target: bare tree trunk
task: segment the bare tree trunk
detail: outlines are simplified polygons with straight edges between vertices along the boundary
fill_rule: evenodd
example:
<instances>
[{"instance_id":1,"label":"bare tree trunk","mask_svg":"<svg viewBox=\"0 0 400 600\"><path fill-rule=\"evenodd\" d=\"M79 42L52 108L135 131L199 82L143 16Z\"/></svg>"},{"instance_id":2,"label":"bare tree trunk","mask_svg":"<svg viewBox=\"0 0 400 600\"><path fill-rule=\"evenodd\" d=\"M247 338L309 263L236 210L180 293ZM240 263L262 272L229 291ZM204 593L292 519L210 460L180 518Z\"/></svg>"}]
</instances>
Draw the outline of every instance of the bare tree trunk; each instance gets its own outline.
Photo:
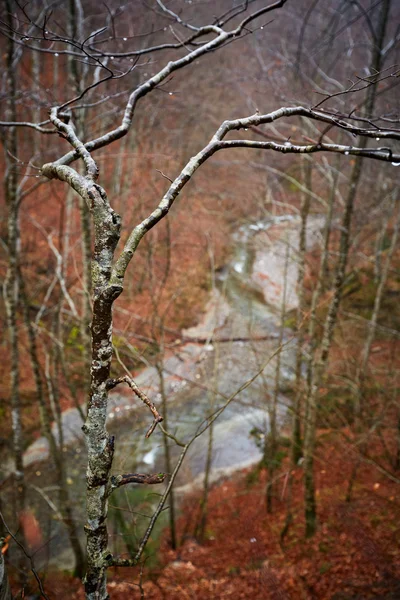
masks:
<instances>
[{"instance_id":1,"label":"bare tree trunk","mask_svg":"<svg viewBox=\"0 0 400 600\"><path fill-rule=\"evenodd\" d=\"M362 159L357 159L352 174L349 192L342 221L339 254L333 293L324 325L324 330L321 345L314 358L312 369L311 385L308 393L307 404L307 422L304 449L305 499L306 537L312 536L315 532L317 524L314 476L314 457L316 437L316 431L318 408L318 395L328 363L328 359L333 337L345 276L349 247L351 220L356 192L361 173Z\"/></svg>"},{"instance_id":2,"label":"bare tree trunk","mask_svg":"<svg viewBox=\"0 0 400 600\"><path fill-rule=\"evenodd\" d=\"M396 471L400 471L400 415L399 413L397 424L397 437L396 435L397 443L397 450L395 462L394 467Z\"/></svg>"},{"instance_id":3,"label":"bare tree trunk","mask_svg":"<svg viewBox=\"0 0 400 600\"><path fill-rule=\"evenodd\" d=\"M202 497L200 503L200 513L198 522L195 529L194 536L201 544L204 541L205 537L208 513L208 504L210 485L210 479L213 455L214 429L214 424L212 420L208 428L208 439L206 460L204 476L203 489ZM210 408L214 405L212 401Z\"/></svg>"},{"instance_id":4,"label":"bare tree trunk","mask_svg":"<svg viewBox=\"0 0 400 600\"><path fill-rule=\"evenodd\" d=\"M151 326L153 339L158 340L158 353L155 365L159 380L164 428L168 432L168 401L165 389L164 373L163 368L165 353L164 336L165 338L165 319L166 313L160 314L160 304L165 285L167 281L171 266L171 235L169 219L166 219L166 251L165 256L166 262L164 272L161 281L156 281L154 263L154 249L151 240L147 240L147 251L148 271L150 282L150 294L152 305L152 313ZM169 496L169 526L172 550L176 550L178 546L178 539L176 529L176 520L175 497L173 488L172 487ZM170 449L170 440L164 432L163 437L164 455L166 472L170 474L173 470Z\"/></svg>"},{"instance_id":5,"label":"bare tree trunk","mask_svg":"<svg viewBox=\"0 0 400 600\"><path fill-rule=\"evenodd\" d=\"M326 369L340 302L345 275L350 242L350 229L355 198L362 171L362 157L356 157L350 180L350 185L342 221L338 262L333 293L325 323L323 337L319 354L314 358L313 365L311 383L308 396L308 414L307 427L304 450L306 537L312 536L316 532L317 522L314 475L314 459L318 405L318 395ZM378 27L378 33L373 48L371 64L372 72L380 72L382 60L381 50L383 46L390 5L390 0L384 0L382 3ZM376 93L376 86L369 86L366 93L365 114L370 117L374 108ZM361 138L360 147L366 148L368 142L367 138Z\"/></svg>"},{"instance_id":6,"label":"bare tree trunk","mask_svg":"<svg viewBox=\"0 0 400 600\"><path fill-rule=\"evenodd\" d=\"M113 351L112 339L113 327L112 310L113 304L123 290L123 279L126 266L123 261L113 265L114 253L120 237L121 219L111 206L105 191L96 181L98 173L97 165L87 153L83 152L87 173L84 177L70 167L53 163L42 166L42 174L49 179L56 178L69 184L87 203L90 208L94 226L94 250L92 264L92 294L93 314L91 328L92 339L91 390L88 402L87 418L82 428L86 436L88 449L87 482L87 521L85 528L87 539L87 568L85 582L86 600L108 600L106 569L113 564L125 564L125 561L115 561L108 547L107 518L108 510L108 497L115 488L135 480L128 476L110 477L114 451L114 437L110 436L106 428L108 396L109 390L122 381L109 378ZM138 389L130 379L129 381L134 390L151 410L155 418L154 423L147 433L148 437L161 419L154 406ZM159 483L165 478L156 474L145 479L144 483ZM147 230L140 229L135 235L136 246ZM70 127L66 127L75 144L81 144ZM135 250L130 250L128 254L129 262ZM140 555L148 538L142 541ZM57 119L58 127L63 128L62 122ZM148 229L155 223L151 222Z\"/></svg>"},{"instance_id":7,"label":"bare tree trunk","mask_svg":"<svg viewBox=\"0 0 400 600\"><path fill-rule=\"evenodd\" d=\"M368 324L368 331L363 350L361 364L357 373L355 406L356 426L361 427L361 423L363 414L363 398L365 390L365 383L371 348L376 333L377 321L386 284L392 258L394 252L397 246L398 237L400 225L400 208L398 210L391 241L383 266L379 271L380 275L376 292L373 311L371 318ZM361 443L359 449L359 456L354 465L349 480L346 495L346 502L350 502L352 498L352 493L361 461L362 456L366 449L367 437L365 441ZM387 220L384 220L383 226L386 231Z\"/></svg>"},{"instance_id":8,"label":"bare tree trunk","mask_svg":"<svg viewBox=\"0 0 400 600\"><path fill-rule=\"evenodd\" d=\"M83 267L82 272L83 293L82 310L80 321L80 331L82 343L83 373L83 385L84 397L87 398L90 390L90 352L91 346L90 329L91 313L92 311L90 299L91 295L91 257L92 253L91 244L91 235L90 214L87 206L82 198L79 198L79 203L81 222L82 248L82 263Z\"/></svg>"},{"instance_id":9,"label":"bare tree trunk","mask_svg":"<svg viewBox=\"0 0 400 600\"><path fill-rule=\"evenodd\" d=\"M274 476L277 466L278 438L277 421L277 410L280 387L281 356L284 331L284 326L286 310L287 280L287 274L290 255L289 243L286 236L285 259L285 263L283 277L283 285L280 318L280 325L278 341L278 349L276 359L274 390L272 401L269 412L269 432L266 436L264 455L264 461L267 466L268 473L267 477L266 494L266 506L268 514L272 512L273 487Z\"/></svg>"},{"instance_id":10,"label":"bare tree trunk","mask_svg":"<svg viewBox=\"0 0 400 600\"><path fill-rule=\"evenodd\" d=\"M63 228L61 242L61 249L60 253L62 258L62 271L64 274L67 269L70 246L71 228L72 214L74 198L74 192L70 187L66 194L63 222ZM85 415L82 409L79 392L68 370L67 363L65 356L65 347L62 342L57 348L61 371L63 375L64 380L67 385L75 406L83 422L85 419ZM90 366L87 365L88 370L83 379L90 379ZM89 349L87 350L90 360L90 338L89 340ZM87 326L87 335L90 337L89 325ZM59 335L61 335L61 318L59 324L60 331ZM84 263L84 269L86 272L86 260ZM88 398L88 391L84 398ZM82 323L80 320L80 328L82 328ZM59 338L61 342L62 337Z\"/></svg>"},{"instance_id":11,"label":"bare tree trunk","mask_svg":"<svg viewBox=\"0 0 400 600\"><path fill-rule=\"evenodd\" d=\"M330 235L331 235L333 211L336 191L338 182L340 156L338 158L332 181L325 220L323 239L322 252L316 285L312 295L308 334L310 346L309 355L307 362L307 387L310 388L311 382L313 361L317 345L316 328L317 323L316 312L322 294L327 285L327 269L329 254ZM307 416L308 406L306 406L306 412L304 430L304 438L308 420Z\"/></svg>"},{"instance_id":12,"label":"bare tree trunk","mask_svg":"<svg viewBox=\"0 0 400 600\"><path fill-rule=\"evenodd\" d=\"M169 495L169 527L171 539L171 549L176 550L178 543L177 535L176 531L175 504L174 490L172 488ZM168 417L167 398L165 390L163 366L158 360L156 364L156 369L159 377L161 398L164 427L168 432ZM167 474L172 472L172 464L170 452L169 438L164 433L163 437L164 453L166 470ZM164 348L162 348L162 356L164 356Z\"/></svg>"},{"instance_id":13,"label":"bare tree trunk","mask_svg":"<svg viewBox=\"0 0 400 600\"><path fill-rule=\"evenodd\" d=\"M197 540L201 543L204 542L206 530L208 514L208 504L212 463L213 459L214 441L214 423L212 419L209 423L208 432L208 437L206 461L204 474L203 491L200 503L200 512L197 524L196 525L194 535ZM213 388L209 396L210 401L209 403L208 410L211 417L214 413L218 381L219 347L216 343L214 353L213 378ZM215 273L213 268L213 281L215 278Z\"/></svg>"},{"instance_id":14,"label":"bare tree trunk","mask_svg":"<svg viewBox=\"0 0 400 600\"><path fill-rule=\"evenodd\" d=\"M18 153L17 134L16 128L12 127L7 135L5 134L2 140L5 152L5 161L6 167L4 187L6 203L8 212L7 219L7 238L8 260L6 275L3 286L3 293L10 346L10 389L13 453L15 464L14 476L15 514L18 522L25 508L25 482L23 460L23 437L21 416L19 364L20 364L17 315L19 301L18 272L20 245L19 216L19 199L17 174L13 160ZM14 60L14 40L9 37L6 59L8 93L9 97L7 110L9 119L15 122L17 118L16 101L16 76ZM26 565L22 554L18 552L18 560L21 571L21 584L24 585L26 578ZM8 23L12 26L12 9L10 1L6 0ZM22 530L21 535L24 539Z\"/></svg>"},{"instance_id":15,"label":"bare tree trunk","mask_svg":"<svg viewBox=\"0 0 400 600\"><path fill-rule=\"evenodd\" d=\"M92 313L92 309L90 300L92 289L91 266L92 248L90 212L84 199L78 194L81 229L82 268L83 297L81 318L79 323L82 348L82 367L83 393L85 398L89 396L90 388L91 339L89 331ZM83 30L84 10L81 0L69 0L69 28L72 39L83 39ZM85 87L85 77L88 66L68 57L68 69L69 79L78 96ZM85 138L86 111L85 107L75 115L75 126L79 140Z\"/></svg>"},{"instance_id":16,"label":"bare tree trunk","mask_svg":"<svg viewBox=\"0 0 400 600\"><path fill-rule=\"evenodd\" d=\"M368 332L362 354L362 358L360 367L357 373L356 387L357 389L356 412L360 417L362 414L362 400L364 389L367 370L372 344L376 334L377 323L384 291L385 288L393 254L397 246L400 222L400 210L398 210L391 241L383 267L380 271L380 275L376 292L373 311L368 327ZM395 205L397 198L397 189L394 203Z\"/></svg>"},{"instance_id":17,"label":"bare tree trunk","mask_svg":"<svg viewBox=\"0 0 400 600\"><path fill-rule=\"evenodd\" d=\"M289 467L288 480L287 506L285 522L280 534L280 544L283 546L285 538L293 521L292 505L293 483L293 469L295 469L303 455L301 429L301 400L304 393L304 389L302 369L303 361L304 327L303 322L306 310L304 278L305 278L305 262L307 246L307 224L310 206L310 195L305 192L302 196L300 211L301 220L299 237L297 291L298 299L298 305L296 319L297 349L296 354L295 377L296 384L295 391L296 395L293 407L293 412L291 446L291 467ZM312 163L306 162L303 166L303 178L305 186L308 191L312 191Z\"/></svg>"},{"instance_id":18,"label":"bare tree trunk","mask_svg":"<svg viewBox=\"0 0 400 600\"><path fill-rule=\"evenodd\" d=\"M375 282L378 286L382 273L382 261L383 243L386 231L389 222L390 216L389 212L385 216L384 221L378 235L376 236L375 245L375 251L374 270ZM380 171L377 178L377 185L374 191L374 197L376 197L376 194L381 194L383 179L384 174Z\"/></svg>"},{"instance_id":19,"label":"bare tree trunk","mask_svg":"<svg viewBox=\"0 0 400 600\"><path fill-rule=\"evenodd\" d=\"M60 510L69 538L75 559L75 575L80 577L84 575L85 563L84 556L77 533L73 517L66 479L63 449L63 434L60 408L58 398L53 397L57 391L49 372L48 377L49 391L59 435L58 446L51 429L51 421L46 401L40 369L35 332L29 317L29 300L26 293L24 281L21 273L19 273L21 296L25 324L28 332L29 346L29 353L36 386L40 417L43 434L48 441L50 454L56 469L57 483L59 487L59 494Z\"/></svg>"},{"instance_id":20,"label":"bare tree trunk","mask_svg":"<svg viewBox=\"0 0 400 600\"><path fill-rule=\"evenodd\" d=\"M299 237L297 290L298 304L296 319L296 330L297 344L295 374L295 400L293 408L293 420L292 431L293 441L292 445L293 459L293 465L297 464L302 455L301 416L301 401L304 391L302 371L304 337L305 339L303 321L305 317L305 290L304 286L305 270L305 263L307 236L307 223L310 206L310 195L303 192L300 210L301 221ZM308 161L303 165L304 169L304 180L306 188L311 191L312 187L312 162Z\"/></svg>"}]
</instances>

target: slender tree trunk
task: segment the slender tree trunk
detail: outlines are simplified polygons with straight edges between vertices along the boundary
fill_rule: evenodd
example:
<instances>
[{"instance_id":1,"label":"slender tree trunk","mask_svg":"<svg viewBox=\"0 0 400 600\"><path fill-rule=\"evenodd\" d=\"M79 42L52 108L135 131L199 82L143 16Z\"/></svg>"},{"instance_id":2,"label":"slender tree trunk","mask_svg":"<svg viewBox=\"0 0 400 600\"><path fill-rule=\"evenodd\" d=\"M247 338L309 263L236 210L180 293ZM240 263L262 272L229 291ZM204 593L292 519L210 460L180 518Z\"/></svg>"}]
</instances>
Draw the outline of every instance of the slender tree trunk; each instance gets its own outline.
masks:
<instances>
[{"instance_id":1,"label":"slender tree trunk","mask_svg":"<svg viewBox=\"0 0 400 600\"><path fill-rule=\"evenodd\" d=\"M375 282L378 286L381 276L382 272L382 261L383 243L390 217L388 212L385 217L378 235L376 236L375 245L374 276ZM381 194L384 172L379 172L377 179L377 185L374 191L374 197L377 197L377 194Z\"/></svg>"},{"instance_id":2,"label":"slender tree trunk","mask_svg":"<svg viewBox=\"0 0 400 600\"><path fill-rule=\"evenodd\" d=\"M363 158L356 157L350 180L350 186L346 201L342 222L338 261L332 297L325 322L322 343L318 355L314 358L311 381L308 397L308 416L304 452L306 537L312 536L315 532L317 525L314 473L314 458L318 409L318 395L328 363L329 354L335 328L345 275L350 241L350 228L355 198L362 171ZM371 72L379 73L382 65L382 51L390 5L390 0L384 0L382 3L378 27L378 31L372 53ZM376 86L373 85L367 88L367 94L365 106L365 113L367 117L372 115L375 103L376 91ZM368 142L367 138L361 138L359 147L366 148Z\"/></svg>"},{"instance_id":3,"label":"slender tree trunk","mask_svg":"<svg viewBox=\"0 0 400 600\"><path fill-rule=\"evenodd\" d=\"M305 262L307 238L307 224L310 206L310 195L305 192L302 196L300 211L301 221L299 237L298 260L297 294L298 298L298 305L296 317L296 329L297 343L295 373L295 399L293 409L293 428L292 433L293 439L292 448L294 465L296 465L302 456L301 413L301 401L304 391L302 369L303 362L304 328L303 321L305 317L305 289L304 285L305 271ZM304 165L304 180L306 188L311 191L312 187L312 163L308 160Z\"/></svg>"},{"instance_id":4,"label":"slender tree trunk","mask_svg":"<svg viewBox=\"0 0 400 600\"><path fill-rule=\"evenodd\" d=\"M152 305L152 318L151 325L153 340L159 338L158 349L158 354L155 366L159 379L164 427L168 432L168 401L165 389L165 384L163 367L165 354L165 348L164 341L165 333L164 314L160 317L160 304L163 292L169 275L171 264L171 248L170 225L168 218L166 224L166 250L165 257L166 261L165 268L161 281L156 280L154 265L154 246L148 239L147 250L148 271L149 277L150 293ZM174 551L178 546L178 539L176 529L176 515L174 489L172 488L169 495L169 526L171 542L171 547ZM173 471L170 449L170 440L167 435L163 434L164 457L167 474Z\"/></svg>"},{"instance_id":5,"label":"slender tree trunk","mask_svg":"<svg viewBox=\"0 0 400 600\"><path fill-rule=\"evenodd\" d=\"M318 410L318 400L319 390L323 382L323 378L326 370L340 303L346 268L350 241L350 228L355 196L361 173L362 160L357 159L353 171L350 186L342 221L339 254L334 287L332 296L324 326L323 336L321 346L314 359L312 370L311 385L309 389L307 401L307 422L304 449L305 499L306 537L312 536L315 532L317 524L314 475L314 458L316 438L316 430Z\"/></svg>"},{"instance_id":6,"label":"slender tree trunk","mask_svg":"<svg viewBox=\"0 0 400 600\"><path fill-rule=\"evenodd\" d=\"M92 315L91 301L92 285L91 271L92 243L90 212L85 199L78 195L81 230L82 270L83 297L82 302L82 312L79 324L82 349L82 367L83 394L86 399L90 391L91 338L89 329ZM69 0L69 28L72 39L83 39L83 30L84 10L81 0ZM69 81L75 90L76 94L80 94L85 87L85 81L87 66L69 57L67 62L68 67ZM85 139L86 110L83 108L74 115L76 132L79 139Z\"/></svg>"},{"instance_id":7,"label":"slender tree trunk","mask_svg":"<svg viewBox=\"0 0 400 600\"><path fill-rule=\"evenodd\" d=\"M10 347L10 389L13 455L15 463L14 478L15 511L18 522L25 508L25 482L23 460L23 437L21 417L20 384L20 376L19 369L20 363L18 333L17 313L19 301L18 272L20 245L19 218L19 198L17 174L13 160L18 154L17 131L13 126L2 140L5 152L5 161L6 167L4 187L7 210L7 238L8 260L6 275L3 286L3 293ZM9 99L7 109L9 121L17 121L16 96L16 76L14 60L15 47L13 39L9 37L6 57L7 83ZM25 585L26 577L26 562L21 553L17 550L19 566L21 570L21 585ZM10 0L6 0L8 24L12 28L12 8ZM23 530L20 535L22 543L24 543Z\"/></svg>"},{"instance_id":8,"label":"slender tree trunk","mask_svg":"<svg viewBox=\"0 0 400 600\"><path fill-rule=\"evenodd\" d=\"M290 255L289 243L286 236L285 259L285 263L283 277L283 285L280 318L280 327L278 341L278 350L276 360L274 391L269 414L269 432L266 439L264 454L264 460L268 470L266 490L266 506L268 514L272 512L272 505L274 486L273 487L274 476L277 466L278 439L277 420L277 409L279 396L280 386L281 357L283 340L286 309L287 281L287 274Z\"/></svg>"},{"instance_id":9,"label":"slender tree trunk","mask_svg":"<svg viewBox=\"0 0 400 600\"><path fill-rule=\"evenodd\" d=\"M212 465L213 453L214 431L214 424L212 420L208 429L208 437L206 461L205 467L202 497L200 503L200 513L198 522L194 534L195 538L201 543L204 541L205 537L208 513L208 504L210 485L210 478Z\"/></svg>"},{"instance_id":10,"label":"slender tree trunk","mask_svg":"<svg viewBox=\"0 0 400 600\"><path fill-rule=\"evenodd\" d=\"M394 468L395 468L396 472L400 470L400 410L399 412L397 424L397 450Z\"/></svg>"},{"instance_id":11,"label":"slender tree trunk","mask_svg":"<svg viewBox=\"0 0 400 600\"><path fill-rule=\"evenodd\" d=\"M87 489L87 523L85 527L87 538L87 552L88 564L85 584L86 596L88 600L105 600L109 598L106 586L106 567L108 539L106 520L108 509L107 491L114 452L114 437L110 436L106 428L108 392L107 384L110 374L110 368L112 353L112 303L123 289L110 289L103 285L104 275L99 278L95 277L93 297L91 387L87 418L83 428L87 438L88 450ZM101 245L97 242L98 256Z\"/></svg>"},{"instance_id":12,"label":"slender tree trunk","mask_svg":"<svg viewBox=\"0 0 400 600\"><path fill-rule=\"evenodd\" d=\"M90 214L87 206L80 196L79 201L82 242L82 264L83 268L82 273L83 293L82 308L82 312L80 320L80 331L83 351L82 349L83 383L84 398L87 398L90 390L90 356L91 348L90 325L92 309L90 300L91 294L91 257L92 253L91 244L91 233Z\"/></svg>"},{"instance_id":13,"label":"slender tree trunk","mask_svg":"<svg viewBox=\"0 0 400 600\"><path fill-rule=\"evenodd\" d=\"M55 419L57 423L59 438L58 445L51 430L51 421L46 401L40 369L35 332L29 317L29 300L26 293L24 280L20 271L19 278L20 290L25 323L28 333L30 359L36 387L42 431L49 444L50 454L56 469L56 475L59 492L60 511L67 531L75 559L75 575L80 577L84 575L85 561L84 556L74 522L67 484L63 450L63 434L60 408L58 399L54 398L54 393L57 393L57 389L54 385L49 371L48 376L49 391Z\"/></svg>"},{"instance_id":14,"label":"slender tree trunk","mask_svg":"<svg viewBox=\"0 0 400 600\"><path fill-rule=\"evenodd\" d=\"M368 325L368 331L363 350L361 364L356 376L355 420L356 424L360 429L363 413L363 399L365 391L365 385L368 365L372 344L376 334L377 322L393 254L397 246L398 237L400 225L400 209L398 209L396 220L390 245L383 266L379 271L380 275L376 292L373 311L371 319ZM367 440L359 445L359 457L354 464L349 480L346 495L346 502L350 502L352 498L352 493L361 461L362 456L366 449ZM386 231L387 222L385 219L383 225Z\"/></svg>"},{"instance_id":15,"label":"slender tree trunk","mask_svg":"<svg viewBox=\"0 0 400 600\"><path fill-rule=\"evenodd\" d=\"M107 518L108 510L108 498L114 488L111 472L114 450L114 437L109 435L106 425L109 390L120 382L109 377L113 352L112 336L113 330L112 306L123 290L124 268L115 266L112 273L114 253L121 234L121 218L111 207L105 190L96 183L98 168L92 158L84 154L87 173L84 177L72 168L54 163L43 165L42 170L43 175L50 179L56 178L69 184L87 203L92 215L94 230L94 248L92 264L92 295L93 313L91 326L92 344L91 377L91 388L88 404L87 418L82 428L86 436L88 451L87 478L87 521L85 528L87 539L87 570L85 580L86 600L105 600L109 598L107 590L107 568L115 563L108 547ZM155 414L155 420L147 435L150 435L160 418L150 401L146 397L145 402ZM129 477L124 479L122 475L117 487L133 480ZM160 483L163 479L156 475L150 483ZM139 231L137 240L138 244L144 232ZM143 538L141 552L148 539ZM130 260L135 250L130 250Z\"/></svg>"},{"instance_id":16,"label":"slender tree trunk","mask_svg":"<svg viewBox=\"0 0 400 600\"><path fill-rule=\"evenodd\" d=\"M211 471L213 459L214 441L214 423L212 419L208 428L208 437L206 461L204 474L203 491L200 503L200 512L197 524L196 525L194 535L197 540L201 543L204 542L206 530L208 514L208 505ZM214 413L215 407L218 379L219 349L218 345L216 343L214 354L213 377L213 388L209 396L209 403L208 410L211 417ZM214 268L213 269L213 280L215 279Z\"/></svg>"},{"instance_id":17,"label":"slender tree trunk","mask_svg":"<svg viewBox=\"0 0 400 600\"><path fill-rule=\"evenodd\" d=\"M286 505L287 506L285 522L280 534L280 540L281 546L283 546L285 538L293 521L292 504L293 488L293 469L295 469L303 455L301 429L301 400L304 393L304 389L302 369L303 361L304 327L303 323L306 309L304 280L305 276L305 262L307 246L307 225L310 206L310 195L303 192L301 203L300 212L301 220L299 237L297 291L298 299L298 305L296 317L297 348L296 355L295 376L296 386L295 391L296 395L293 410L292 432L291 445L291 464L288 475L288 489ZM303 180L308 191L312 191L312 163L308 162L302 164L304 168Z\"/></svg>"},{"instance_id":18,"label":"slender tree trunk","mask_svg":"<svg viewBox=\"0 0 400 600\"><path fill-rule=\"evenodd\" d=\"M397 245L400 222L400 210L398 210L391 241L389 248L387 252L383 267L380 271L380 275L375 297L373 311L368 327L368 331L363 350L361 364L357 373L356 388L356 414L362 416L362 400L365 384L366 375L372 344L376 334L377 322L381 306L383 295L387 281L392 258Z\"/></svg>"},{"instance_id":19,"label":"slender tree trunk","mask_svg":"<svg viewBox=\"0 0 400 600\"><path fill-rule=\"evenodd\" d=\"M62 235L62 247L61 251L62 261L62 269L64 274L67 270L68 260L70 248L70 244L74 195L73 189L69 188L66 194L64 217L63 219L64 223ZM76 385L69 372L65 355L65 346L62 344L57 347L61 371L65 382L67 385L75 406L83 422L85 417L80 401L80 394ZM85 350L88 354L88 359L85 364L87 365L87 371L84 375L84 380L90 380L90 332L88 323L86 332L89 337L89 348ZM86 271L86 267L87 263L85 259L83 270ZM59 321L60 333L61 335L61 318ZM83 396L87 399L89 391ZM81 331L83 326L80 320L80 325ZM88 293L85 289L83 293ZM90 267L90 259L89 261L89 269Z\"/></svg>"},{"instance_id":20,"label":"slender tree trunk","mask_svg":"<svg viewBox=\"0 0 400 600\"><path fill-rule=\"evenodd\" d=\"M172 488L169 495L169 526L171 541L171 549L176 550L178 543L176 530L175 501L174 492ZM167 398L165 390L165 386L163 369L163 365L157 360L156 368L159 378L164 427L167 432L168 430L168 415ZM166 470L167 474L172 472L172 464L170 452L169 438L164 433L163 437L164 453ZM164 356L164 350L162 346L162 356Z\"/></svg>"},{"instance_id":21,"label":"slender tree trunk","mask_svg":"<svg viewBox=\"0 0 400 600\"><path fill-rule=\"evenodd\" d=\"M307 362L307 387L310 388L311 382L313 362L317 345L316 327L317 325L317 317L316 313L320 298L327 286L327 270L329 255L329 248L332 225L333 210L338 181L339 172L339 165L340 157L338 157L331 186L324 226L322 252L316 285L312 295L308 333L310 346L309 355ZM307 423L307 412L308 408L306 405L305 431Z\"/></svg>"}]
</instances>

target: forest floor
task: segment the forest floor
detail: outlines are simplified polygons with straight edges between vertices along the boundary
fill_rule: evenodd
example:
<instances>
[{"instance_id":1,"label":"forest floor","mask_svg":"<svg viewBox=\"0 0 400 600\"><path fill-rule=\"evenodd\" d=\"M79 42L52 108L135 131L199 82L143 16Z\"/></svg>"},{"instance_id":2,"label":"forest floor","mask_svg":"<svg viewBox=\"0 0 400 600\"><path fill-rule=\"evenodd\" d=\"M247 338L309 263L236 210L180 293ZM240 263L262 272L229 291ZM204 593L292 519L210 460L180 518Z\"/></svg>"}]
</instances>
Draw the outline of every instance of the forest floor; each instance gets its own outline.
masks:
<instances>
[{"instance_id":1,"label":"forest floor","mask_svg":"<svg viewBox=\"0 0 400 600\"><path fill-rule=\"evenodd\" d=\"M358 600L377 599L394 600L400 597L400 550L398 542L400 530L400 503L397 495L397 484L380 471L376 464L365 462L360 466L351 502L345 502L347 488L355 457L349 450L346 440L348 430L331 431L320 430L316 465L319 526L316 535L307 541L304 537L304 526L302 492L302 467L293 472L293 522L282 544L280 538L287 514L289 458L285 458L275 486L275 498L272 514L267 514L265 503L265 473L256 476L249 469L212 487L209 499L209 514L204 542L200 544L194 539L193 534L199 507L199 495L187 498L178 526L181 543L176 553L168 547L167 534L158 553L156 566L143 568L143 596L138 587L138 569L109 571L111 600L145 598L149 600L206 599L242 599L290 600L305 599ZM49 575L44 582L49 598L69 598L84 600L80 582Z\"/></svg>"},{"instance_id":2,"label":"forest floor","mask_svg":"<svg viewBox=\"0 0 400 600\"><path fill-rule=\"evenodd\" d=\"M357 449L362 441L349 426L351 419L346 419L349 394L346 386L338 386L344 375L350 377L360 354L365 333L365 323L347 325L346 318L357 309L366 320L374 297L373 289L367 294L370 273L361 271L344 299L342 321L332 350L330 374L335 385L321 391L325 410L321 418L315 462L316 486L319 526L316 535L307 541L304 537L303 493L303 470L300 465L293 471L292 508L293 521L282 543L281 534L286 520L290 487L290 465L288 455L283 459L275 483L273 512L267 515L265 499L266 472L254 468L241 471L216 483L210 491L205 539L200 545L193 536L199 513L200 495L197 491L185 497L178 525L180 543L178 551L172 551L168 544L168 530L161 537L161 545L144 565L142 591L138 585L140 569L117 569L109 571L110 600L145 598L149 600L205 599L328 600L395 600L400 598L400 501L398 495L398 477L393 475L396 450L394 435L397 419L396 410L379 412L381 396L397 389L394 373L398 373L398 342L382 330L372 346L371 363L376 385L370 398L372 411L383 418L380 429L372 427L368 435L368 458L360 463L350 503L346 501L349 480L360 455ZM47 572L42 583L50 599L68 598L84 600L82 582L57 572ZM380 321L385 327L398 330L398 270L396 261L395 276L388 283L391 294L386 295Z\"/></svg>"}]
</instances>

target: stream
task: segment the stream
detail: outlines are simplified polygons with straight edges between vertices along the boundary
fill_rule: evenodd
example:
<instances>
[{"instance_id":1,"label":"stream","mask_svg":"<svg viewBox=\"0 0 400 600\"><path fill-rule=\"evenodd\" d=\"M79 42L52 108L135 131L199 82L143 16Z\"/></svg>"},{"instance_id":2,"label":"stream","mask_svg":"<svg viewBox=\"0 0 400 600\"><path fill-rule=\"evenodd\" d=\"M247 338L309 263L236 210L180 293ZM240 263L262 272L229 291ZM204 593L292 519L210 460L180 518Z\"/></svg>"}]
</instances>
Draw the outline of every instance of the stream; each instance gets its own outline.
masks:
<instances>
[{"instance_id":1,"label":"stream","mask_svg":"<svg viewBox=\"0 0 400 600\"><path fill-rule=\"evenodd\" d=\"M292 248L291 268L288 272L287 287L288 309L296 306L295 288L297 273L294 249L297 245L298 219L289 214L240 227L233 236L233 255L228 264L215 275L215 284L200 324L182 332L182 340L164 359L164 381L168 411L168 430L185 443L194 435L199 425L247 380L256 373L277 347L286 245ZM211 481L260 461L261 452L250 433L255 428L264 432L268 430L266 399L273 391L275 362L273 358L260 376L234 398L215 423ZM108 429L115 437L114 473L159 472L164 470L162 432L157 428L148 440L144 436L151 422L151 414L127 388L122 394L119 389L110 394ZM27 505L32 507L41 526L44 540L51 540L37 553L36 564L48 564L66 569L72 567L73 559L64 528L51 508L51 499L57 500L53 466L48 459L48 444L43 437L27 448L24 459L27 469ZM63 414L63 422L68 482L75 515L80 525L84 520L86 453L81 420L76 409L70 409ZM209 432L205 432L190 448L175 483L177 494L190 491L203 482ZM281 385L279 401L279 420L285 419L288 402L283 392L293 376L296 343L289 341L281 354ZM148 366L135 377L136 383L159 408L161 400L159 381L156 369ZM135 493L143 500L144 512L152 511L148 497L160 492L160 486L130 486L118 491L118 507L127 504L128 509ZM272 227L279 231L278 240L269 241L268 230ZM173 464L181 449L171 442L171 452ZM134 535L139 535L142 525L136 524ZM287 331L285 341L292 335ZM114 537L120 535L115 528Z\"/></svg>"}]
</instances>

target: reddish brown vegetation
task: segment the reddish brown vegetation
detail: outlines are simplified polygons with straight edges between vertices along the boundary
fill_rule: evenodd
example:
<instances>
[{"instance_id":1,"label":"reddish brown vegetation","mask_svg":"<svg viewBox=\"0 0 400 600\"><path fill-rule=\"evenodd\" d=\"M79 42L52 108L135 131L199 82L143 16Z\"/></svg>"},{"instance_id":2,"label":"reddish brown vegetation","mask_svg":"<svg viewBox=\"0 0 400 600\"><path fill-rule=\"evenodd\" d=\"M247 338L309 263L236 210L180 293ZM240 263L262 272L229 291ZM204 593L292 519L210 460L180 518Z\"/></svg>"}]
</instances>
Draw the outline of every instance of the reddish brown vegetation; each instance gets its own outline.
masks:
<instances>
[{"instance_id":1,"label":"reddish brown vegetation","mask_svg":"<svg viewBox=\"0 0 400 600\"><path fill-rule=\"evenodd\" d=\"M353 464L353 454L343 439L342 432L332 433L321 430L319 436L317 471L317 493L319 504L320 527L314 539L305 542L302 501L302 469L297 469L294 475L294 523L281 547L280 534L286 517L287 476L288 462L284 463L277 487L273 514L267 515L265 509L265 478L251 484L251 472L245 472L214 487L211 492L207 541L201 546L189 535L198 509L198 496L194 495L185 502L185 509L179 523L180 535L187 533L178 552L172 552L164 540L160 559L163 566L150 570L145 567L143 586L146 600L216 599L241 598L261 600L334 599L338 600L396 598L400 592L400 553L398 545L400 504L396 495L397 484L380 474L373 465L365 464L360 469L353 502L344 502L348 480ZM138 570L118 570L112 576L110 591L112 600L140 598L139 588L131 582L138 582ZM80 600L84 598L79 582L49 576L45 585L51 598L62 598L69 591L69 597Z\"/></svg>"}]
</instances>

